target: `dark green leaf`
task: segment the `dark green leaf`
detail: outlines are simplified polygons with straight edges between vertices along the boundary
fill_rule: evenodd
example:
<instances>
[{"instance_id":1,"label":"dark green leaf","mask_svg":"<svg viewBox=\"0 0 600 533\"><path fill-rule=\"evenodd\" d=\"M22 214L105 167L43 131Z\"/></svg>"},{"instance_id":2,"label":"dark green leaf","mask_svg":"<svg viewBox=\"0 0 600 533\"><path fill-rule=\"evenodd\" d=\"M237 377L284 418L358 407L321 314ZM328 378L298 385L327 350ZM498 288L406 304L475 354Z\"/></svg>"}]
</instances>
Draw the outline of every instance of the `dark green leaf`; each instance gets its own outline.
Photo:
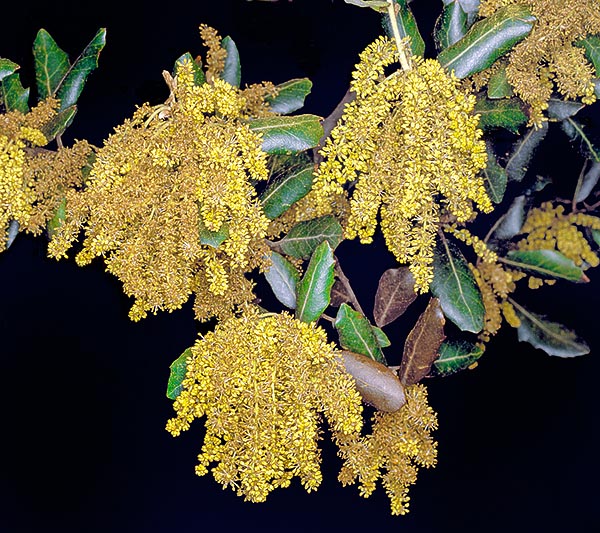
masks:
<instances>
[{"instance_id":1,"label":"dark green leaf","mask_svg":"<svg viewBox=\"0 0 600 533\"><path fill-rule=\"evenodd\" d=\"M567 101L554 98L551 98L548 102L547 114L549 118L554 119L559 121L564 120L578 113L584 106L584 105L576 101Z\"/></svg>"},{"instance_id":2,"label":"dark green leaf","mask_svg":"<svg viewBox=\"0 0 600 533\"><path fill-rule=\"evenodd\" d=\"M586 200L596 186L600 178L600 162L592 162L591 166L582 176L577 186L576 192L574 196L575 202L581 202Z\"/></svg>"},{"instance_id":3,"label":"dark green leaf","mask_svg":"<svg viewBox=\"0 0 600 533\"><path fill-rule=\"evenodd\" d=\"M507 99L493 100L482 98L477 101L474 112L480 115L479 127L484 130L496 128L503 128L513 133L517 133L520 126L524 125L528 120L517 99Z\"/></svg>"},{"instance_id":4,"label":"dark green leaf","mask_svg":"<svg viewBox=\"0 0 600 533\"><path fill-rule=\"evenodd\" d=\"M420 33L414 16L406 0L395 0L397 13L396 18L401 38L410 37L410 47L413 55L423 56L425 51L425 43ZM385 30L388 36L393 37L393 33L389 17L386 13L382 18L382 22Z\"/></svg>"},{"instance_id":5,"label":"dark green leaf","mask_svg":"<svg viewBox=\"0 0 600 533\"><path fill-rule=\"evenodd\" d=\"M374 303L373 315L375 322L378 326L384 326L392 322L402 315L417 296L414 289L414 278L408 267L402 267L386 270L382 275L379 281Z\"/></svg>"},{"instance_id":6,"label":"dark green leaf","mask_svg":"<svg viewBox=\"0 0 600 533\"><path fill-rule=\"evenodd\" d=\"M388 4L387 0L344 0L346 3L360 7L364 7L373 9L379 12L387 9Z\"/></svg>"},{"instance_id":7,"label":"dark green leaf","mask_svg":"<svg viewBox=\"0 0 600 533\"><path fill-rule=\"evenodd\" d=\"M591 230L592 236L593 239L597 246L598 245L600 248L600 230Z\"/></svg>"},{"instance_id":8,"label":"dark green leaf","mask_svg":"<svg viewBox=\"0 0 600 533\"><path fill-rule=\"evenodd\" d=\"M589 158L596 162L600 162L600 149L594 145L584 131L583 126L571 118L568 118L561 122L561 126L564 131L572 142L577 143L580 150L584 156Z\"/></svg>"},{"instance_id":9,"label":"dark green leaf","mask_svg":"<svg viewBox=\"0 0 600 533\"><path fill-rule=\"evenodd\" d=\"M433 362L437 359L440 346L445 338L444 329L445 319L440 305L440 301L436 298L431 298L426 309L420 316L412 329L406 338L402 360L398 373L401 383L406 387L417 383L429 374Z\"/></svg>"},{"instance_id":10,"label":"dark green leaf","mask_svg":"<svg viewBox=\"0 0 600 533\"><path fill-rule=\"evenodd\" d=\"M75 104L81 93L88 76L98 65L98 57L105 45L106 37L106 29L101 28L79 56L71 66L61 82L57 90L56 95L60 100L61 104L60 110L65 109Z\"/></svg>"},{"instance_id":11,"label":"dark green leaf","mask_svg":"<svg viewBox=\"0 0 600 533\"><path fill-rule=\"evenodd\" d=\"M600 76L600 35L589 35L584 39L580 40L575 43L576 45L584 48L586 57L594 67L596 72L596 76Z\"/></svg>"},{"instance_id":12,"label":"dark green leaf","mask_svg":"<svg viewBox=\"0 0 600 533\"><path fill-rule=\"evenodd\" d=\"M191 348L187 348L170 366L170 374L168 382L166 395L169 399L174 400L179 396L183 388L182 383L185 378L187 362L188 358L192 356L192 352Z\"/></svg>"},{"instance_id":13,"label":"dark green leaf","mask_svg":"<svg viewBox=\"0 0 600 533\"><path fill-rule=\"evenodd\" d=\"M277 91L277 95L271 98L267 98L271 111L275 113L284 114L289 114L303 107L306 96L311 92L312 87L312 83L308 78L292 79L276 86Z\"/></svg>"},{"instance_id":14,"label":"dark green leaf","mask_svg":"<svg viewBox=\"0 0 600 533\"><path fill-rule=\"evenodd\" d=\"M41 130L42 132L49 141L53 140L56 136L61 135L72 123L77 111L77 106L73 105L57 113Z\"/></svg>"},{"instance_id":15,"label":"dark green leaf","mask_svg":"<svg viewBox=\"0 0 600 533\"><path fill-rule=\"evenodd\" d=\"M474 24L462 39L439 54L437 60L450 71L454 71L457 78L462 79L490 67L496 60L511 50L514 46L528 35L532 28L535 20L526 6L515 4L498 9L492 16Z\"/></svg>"},{"instance_id":16,"label":"dark green leaf","mask_svg":"<svg viewBox=\"0 0 600 533\"><path fill-rule=\"evenodd\" d=\"M4 77L2 81L2 98L7 111L19 111L25 115L29 110L28 102L29 98L30 90L29 88L26 89L22 86L18 72Z\"/></svg>"},{"instance_id":17,"label":"dark green leaf","mask_svg":"<svg viewBox=\"0 0 600 533\"><path fill-rule=\"evenodd\" d=\"M194 81L195 85L202 85L206 80L205 75L202 69L194 59L190 53L186 52L178 58L175 62L173 70L173 75L177 76L182 65L188 62L192 65Z\"/></svg>"},{"instance_id":18,"label":"dark green leaf","mask_svg":"<svg viewBox=\"0 0 600 533\"><path fill-rule=\"evenodd\" d=\"M262 135L262 148L264 152L275 154L289 154L313 148L318 145L320 139L323 134L323 128L320 121L320 117L313 115L298 115L294 116L280 116L256 119L249 123L250 129Z\"/></svg>"},{"instance_id":19,"label":"dark green leaf","mask_svg":"<svg viewBox=\"0 0 600 533\"><path fill-rule=\"evenodd\" d=\"M19 69L19 65L7 59L0 58L0 81L7 76L12 74Z\"/></svg>"},{"instance_id":20,"label":"dark green leaf","mask_svg":"<svg viewBox=\"0 0 600 533\"><path fill-rule=\"evenodd\" d=\"M277 299L288 308L295 309L296 305L296 292L299 275L297 270L286 258L275 252L270 253L271 266L264 273L265 277L272 289Z\"/></svg>"},{"instance_id":21,"label":"dark green leaf","mask_svg":"<svg viewBox=\"0 0 600 533\"><path fill-rule=\"evenodd\" d=\"M60 202L54 213L54 214L47 224L47 233L49 238L51 238L62 224L65 218L66 212L66 198L63 198Z\"/></svg>"},{"instance_id":22,"label":"dark green leaf","mask_svg":"<svg viewBox=\"0 0 600 533\"><path fill-rule=\"evenodd\" d=\"M474 278L461 252L454 244L443 238L436 249L434 257L434 278L430 288L433 295L439 298L444 315L462 330L477 333L483 328L483 320L485 312L481 294Z\"/></svg>"},{"instance_id":23,"label":"dark green leaf","mask_svg":"<svg viewBox=\"0 0 600 533\"><path fill-rule=\"evenodd\" d=\"M513 146L513 150L505 168L509 181L515 181L520 182L525 177L531 160L536 150L546 135L548 130L548 122L543 122L541 127L537 128L532 128L517 142Z\"/></svg>"},{"instance_id":24,"label":"dark green leaf","mask_svg":"<svg viewBox=\"0 0 600 533\"><path fill-rule=\"evenodd\" d=\"M493 203L498 204L502 201L507 187L507 177L505 169L499 165L495 154L490 143L486 142L486 149L488 157L487 165L484 171L484 185L489 196Z\"/></svg>"},{"instance_id":25,"label":"dark green leaf","mask_svg":"<svg viewBox=\"0 0 600 533\"><path fill-rule=\"evenodd\" d=\"M559 278L575 282L582 282L588 280L581 268L575 265L573 261L556 250L518 250L510 251L502 261L510 266L529 271L544 277Z\"/></svg>"},{"instance_id":26,"label":"dark green leaf","mask_svg":"<svg viewBox=\"0 0 600 533\"><path fill-rule=\"evenodd\" d=\"M296 202L302 198L310 191L313 180L313 164L309 158L303 158L299 160L296 158L287 158L289 161L283 161L273 169L269 184L259 197L262 204L265 215L271 220L276 218L285 212Z\"/></svg>"},{"instance_id":27,"label":"dark green leaf","mask_svg":"<svg viewBox=\"0 0 600 533\"><path fill-rule=\"evenodd\" d=\"M280 250L287 255L298 258L308 258L313 252L322 242L327 241L332 249L336 248L343 238L343 229L335 217L328 215L296 224L282 240L278 241L277 245Z\"/></svg>"},{"instance_id":28,"label":"dark green leaf","mask_svg":"<svg viewBox=\"0 0 600 533\"><path fill-rule=\"evenodd\" d=\"M512 87L508 81L505 66L497 71L490 77L487 88L487 97L491 99L498 99L509 98L513 96L513 91Z\"/></svg>"},{"instance_id":29,"label":"dark green leaf","mask_svg":"<svg viewBox=\"0 0 600 533\"><path fill-rule=\"evenodd\" d=\"M367 356L376 361L386 365L385 358L372 326L367 318L359 312L356 311L344 302L339 308L335 321L335 327L338 332L340 345L347 350Z\"/></svg>"},{"instance_id":30,"label":"dark green leaf","mask_svg":"<svg viewBox=\"0 0 600 533\"><path fill-rule=\"evenodd\" d=\"M54 95L68 71L70 67L68 55L61 49L50 35L45 29L40 29L34 41L33 50L35 65L36 82L38 93L38 99L43 100Z\"/></svg>"},{"instance_id":31,"label":"dark green leaf","mask_svg":"<svg viewBox=\"0 0 600 533\"><path fill-rule=\"evenodd\" d=\"M234 86L239 88L241 81L241 68L239 54L237 47L231 37L227 36L221 42L222 48L226 49L227 54L224 67L220 77L221 79Z\"/></svg>"},{"instance_id":32,"label":"dark green leaf","mask_svg":"<svg viewBox=\"0 0 600 533\"><path fill-rule=\"evenodd\" d=\"M228 225L224 223L218 231L212 231L207 228L206 227L201 217L199 217L199 240L201 244L209 245L214 248L218 248L229 236L229 230Z\"/></svg>"},{"instance_id":33,"label":"dark green leaf","mask_svg":"<svg viewBox=\"0 0 600 533\"><path fill-rule=\"evenodd\" d=\"M518 329L518 335L519 341L527 342L553 356L564 357L572 357L587 354L590 350L588 345L572 331L560 324L546 320L544 316L535 314L521 306L516 302L509 298L510 303L513 305L521 323Z\"/></svg>"},{"instance_id":34,"label":"dark green leaf","mask_svg":"<svg viewBox=\"0 0 600 533\"><path fill-rule=\"evenodd\" d=\"M385 333L381 328L374 326L372 326L373 331L377 341L380 347L383 348L389 347L391 344L391 342Z\"/></svg>"},{"instance_id":35,"label":"dark green leaf","mask_svg":"<svg viewBox=\"0 0 600 533\"><path fill-rule=\"evenodd\" d=\"M484 351L484 348L469 341L461 340L447 340L442 343L439 352L439 357L434 363L434 367L436 375L447 376L466 369L474 363L480 358Z\"/></svg>"},{"instance_id":36,"label":"dark green leaf","mask_svg":"<svg viewBox=\"0 0 600 533\"><path fill-rule=\"evenodd\" d=\"M19 231L19 223L15 220L11 220L8 226L6 237L6 250L10 247L14 241Z\"/></svg>"},{"instance_id":37,"label":"dark green leaf","mask_svg":"<svg viewBox=\"0 0 600 533\"><path fill-rule=\"evenodd\" d=\"M333 252L327 241L323 241L314 251L304 276L298 284L296 313L295 314L296 318L304 322L312 322L317 320L329 305L330 299L330 293L334 280L334 261Z\"/></svg>"},{"instance_id":38,"label":"dark green leaf","mask_svg":"<svg viewBox=\"0 0 600 533\"><path fill-rule=\"evenodd\" d=\"M506 240L511 238L520 233L522 227L525 219L525 211L527 204L527 197L524 195L520 195L515 198L505 214L499 218L493 235L495 240Z\"/></svg>"},{"instance_id":39,"label":"dark green leaf","mask_svg":"<svg viewBox=\"0 0 600 533\"><path fill-rule=\"evenodd\" d=\"M462 38L467 33L467 15L460 4L458 0L453 0L448 2L444 2L444 8L437 20L434 31L434 36L437 49L442 50L454 44Z\"/></svg>"}]
</instances>

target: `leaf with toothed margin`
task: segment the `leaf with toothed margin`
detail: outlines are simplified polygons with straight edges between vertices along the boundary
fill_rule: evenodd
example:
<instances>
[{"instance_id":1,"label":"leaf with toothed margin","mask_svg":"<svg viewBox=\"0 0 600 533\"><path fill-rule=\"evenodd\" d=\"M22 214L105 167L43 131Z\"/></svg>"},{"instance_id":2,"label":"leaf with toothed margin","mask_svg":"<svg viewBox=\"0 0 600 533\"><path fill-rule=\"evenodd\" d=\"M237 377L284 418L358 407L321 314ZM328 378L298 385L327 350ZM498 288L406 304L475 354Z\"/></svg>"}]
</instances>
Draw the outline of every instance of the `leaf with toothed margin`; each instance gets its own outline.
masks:
<instances>
[{"instance_id":1,"label":"leaf with toothed margin","mask_svg":"<svg viewBox=\"0 0 600 533\"><path fill-rule=\"evenodd\" d=\"M29 107L28 103L30 91L30 88L24 88L21 83L19 73L14 73L4 77L1 83L2 85L2 99L7 111L18 111L24 114L29 113Z\"/></svg>"}]
</instances>

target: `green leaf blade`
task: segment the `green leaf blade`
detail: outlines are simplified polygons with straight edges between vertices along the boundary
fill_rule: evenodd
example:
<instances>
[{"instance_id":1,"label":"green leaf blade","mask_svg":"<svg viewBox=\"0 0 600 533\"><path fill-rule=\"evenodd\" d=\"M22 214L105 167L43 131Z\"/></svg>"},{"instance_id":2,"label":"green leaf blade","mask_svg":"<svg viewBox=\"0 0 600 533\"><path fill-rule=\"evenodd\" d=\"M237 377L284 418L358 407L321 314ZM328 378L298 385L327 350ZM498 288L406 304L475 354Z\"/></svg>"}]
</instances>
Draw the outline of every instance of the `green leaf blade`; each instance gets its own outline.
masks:
<instances>
[{"instance_id":1,"label":"green leaf blade","mask_svg":"<svg viewBox=\"0 0 600 533\"><path fill-rule=\"evenodd\" d=\"M339 308L334 324L339 336L339 341L342 348L364 355L382 364L386 364L385 358L376 334L372 326L367 318L359 312L356 311L344 302Z\"/></svg>"},{"instance_id":2,"label":"green leaf blade","mask_svg":"<svg viewBox=\"0 0 600 533\"><path fill-rule=\"evenodd\" d=\"M308 323L318 320L322 314L329 305L331 288L334 282L334 262L333 251L326 240L317 247L313 253L304 276L298 285L296 311L295 317L301 321Z\"/></svg>"},{"instance_id":3,"label":"green leaf blade","mask_svg":"<svg viewBox=\"0 0 600 533\"><path fill-rule=\"evenodd\" d=\"M396 19L401 38L409 37L410 41L410 46L412 54L418 56L423 56L425 51L425 43L421 35L415 18L406 0L395 0L397 7L397 12ZM382 23L387 35L393 38L393 33L389 16L385 13L382 18ZM386 9L387 12L387 4Z\"/></svg>"},{"instance_id":4,"label":"green leaf blade","mask_svg":"<svg viewBox=\"0 0 600 533\"><path fill-rule=\"evenodd\" d=\"M483 98L478 100L473 111L480 115L479 127L485 131L496 128L503 128L513 133L518 133L519 128L527 123L528 117L523 111L517 99L510 99L492 100Z\"/></svg>"},{"instance_id":5,"label":"green leaf blade","mask_svg":"<svg viewBox=\"0 0 600 533\"><path fill-rule=\"evenodd\" d=\"M277 169L275 177L269 184L259 197L265 214L271 221L284 213L296 202L302 198L310 191L313 181L313 164L309 161L290 162L290 164L285 163Z\"/></svg>"},{"instance_id":6,"label":"green leaf blade","mask_svg":"<svg viewBox=\"0 0 600 533\"><path fill-rule=\"evenodd\" d=\"M331 248L335 249L343 239L343 229L335 217L327 215L318 218L298 223L292 228L284 238L276 243L280 250L285 254L296 258L303 259L308 258L321 243L328 242Z\"/></svg>"},{"instance_id":7,"label":"green leaf blade","mask_svg":"<svg viewBox=\"0 0 600 533\"><path fill-rule=\"evenodd\" d=\"M440 51L447 48L460 40L466 34L468 27L468 19L467 14L462 8L460 2L455 0L448 2L444 2L444 8L436 23L434 30L434 37L437 49Z\"/></svg>"},{"instance_id":8,"label":"green leaf blade","mask_svg":"<svg viewBox=\"0 0 600 533\"><path fill-rule=\"evenodd\" d=\"M532 128L518 141L513 145L513 150L505 168L507 175L509 181L514 181L521 182L526 175L531 160L533 156L548 132L548 124L545 120L540 128Z\"/></svg>"},{"instance_id":9,"label":"green leaf blade","mask_svg":"<svg viewBox=\"0 0 600 533\"><path fill-rule=\"evenodd\" d=\"M18 111L24 114L29 113L29 105L28 105L30 90L29 88L24 88L21 83L19 74L15 72L15 73L5 76L2 82L2 99L7 111Z\"/></svg>"},{"instance_id":10,"label":"green leaf blade","mask_svg":"<svg viewBox=\"0 0 600 533\"><path fill-rule=\"evenodd\" d=\"M312 82L307 78L299 78L290 80L276 86L277 91L277 95L266 99L272 112L284 115L291 113L300 109L304 106L305 99L312 90Z\"/></svg>"},{"instance_id":11,"label":"green leaf blade","mask_svg":"<svg viewBox=\"0 0 600 533\"><path fill-rule=\"evenodd\" d=\"M19 69L19 65L7 59L0 58L0 81L2 81L5 77L10 75L14 73L15 71Z\"/></svg>"},{"instance_id":12,"label":"green leaf blade","mask_svg":"<svg viewBox=\"0 0 600 533\"><path fill-rule=\"evenodd\" d=\"M306 114L305 115L269 117L252 120L249 125L252 130L262 135L262 150L268 153L284 155L303 151L317 146L323 134L323 129L319 116Z\"/></svg>"},{"instance_id":13,"label":"green leaf blade","mask_svg":"<svg viewBox=\"0 0 600 533\"><path fill-rule=\"evenodd\" d=\"M507 177L505 169L498 164L496 155L494 152L490 143L486 141L486 149L488 157L487 165L483 172L484 176L484 184L488 195L494 204L498 204L502 202L507 186Z\"/></svg>"},{"instance_id":14,"label":"green leaf blade","mask_svg":"<svg viewBox=\"0 0 600 533\"><path fill-rule=\"evenodd\" d=\"M439 358L434 362L433 367L436 375L443 376L447 376L466 369L472 365L481 357L484 352L484 348L469 341L463 340L445 340L441 345L439 351Z\"/></svg>"},{"instance_id":15,"label":"green leaf blade","mask_svg":"<svg viewBox=\"0 0 600 533\"><path fill-rule=\"evenodd\" d=\"M507 256L508 260L503 259L503 262L520 269L529 271L547 278L556 278L563 279L574 282L585 282L587 279L582 269L576 265L573 261L557 251L549 250L515 250L508 252Z\"/></svg>"},{"instance_id":16,"label":"green leaf blade","mask_svg":"<svg viewBox=\"0 0 600 533\"><path fill-rule=\"evenodd\" d=\"M170 366L170 374L168 382L166 395L169 399L174 400L179 396L183 388L183 380L185 379L187 366L187 360L192 356L192 352L191 348L187 348Z\"/></svg>"},{"instance_id":17,"label":"green leaf blade","mask_svg":"<svg viewBox=\"0 0 600 533\"><path fill-rule=\"evenodd\" d=\"M40 101L54 95L68 71L70 67L68 55L63 51L45 29L40 29L34 41L33 50L35 65L36 84L38 92L38 97Z\"/></svg>"},{"instance_id":18,"label":"green leaf blade","mask_svg":"<svg viewBox=\"0 0 600 533\"><path fill-rule=\"evenodd\" d=\"M270 256L271 266L264 273L265 277L277 299L284 305L291 309L296 309L296 293L299 276L297 269L291 263L278 253L272 252Z\"/></svg>"},{"instance_id":19,"label":"green leaf blade","mask_svg":"<svg viewBox=\"0 0 600 533\"><path fill-rule=\"evenodd\" d=\"M220 78L235 87L239 87L241 82L241 68L239 52L235 43L230 36L226 36L221 43L221 47L226 50L227 54L224 67L222 73L220 74Z\"/></svg>"},{"instance_id":20,"label":"green leaf blade","mask_svg":"<svg viewBox=\"0 0 600 533\"><path fill-rule=\"evenodd\" d=\"M175 61L173 69L173 75L177 76L182 66L186 63L190 63L192 66L193 76L195 85L201 85L206 82L205 74L200 66L198 65L189 52L183 54Z\"/></svg>"},{"instance_id":21,"label":"green leaf blade","mask_svg":"<svg viewBox=\"0 0 600 533\"><path fill-rule=\"evenodd\" d=\"M508 81L506 73L506 68L502 68L494 73L490 78L487 89L487 97L490 99L500 99L512 97L514 93L512 87Z\"/></svg>"}]
</instances>

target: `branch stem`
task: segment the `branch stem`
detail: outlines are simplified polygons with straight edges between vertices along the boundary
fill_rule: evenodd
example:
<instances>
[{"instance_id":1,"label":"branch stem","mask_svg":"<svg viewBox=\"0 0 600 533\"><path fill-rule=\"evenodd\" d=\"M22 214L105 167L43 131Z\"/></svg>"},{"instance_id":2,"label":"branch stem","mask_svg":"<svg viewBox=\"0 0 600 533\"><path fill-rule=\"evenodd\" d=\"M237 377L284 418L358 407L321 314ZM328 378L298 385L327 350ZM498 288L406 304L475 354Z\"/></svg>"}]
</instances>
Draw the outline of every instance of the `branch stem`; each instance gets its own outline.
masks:
<instances>
[{"instance_id":1,"label":"branch stem","mask_svg":"<svg viewBox=\"0 0 600 533\"><path fill-rule=\"evenodd\" d=\"M363 315L365 314L350 284L349 280L341 268L340 263L337 257L335 257L335 265L334 269L336 277L338 278L346 290L349 298L356 311L357 311Z\"/></svg>"},{"instance_id":2,"label":"branch stem","mask_svg":"<svg viewBox=\"0 0 600 533\"><path fill-rule=\"evenodd\" d=\"M388 0L388 14L390 21L396 45L398 49L399 58L402 70L407 71L411 70L411 66L405 53L404 48L397 21L396 4L395 0Z\"/></svg>"}]
</instances>

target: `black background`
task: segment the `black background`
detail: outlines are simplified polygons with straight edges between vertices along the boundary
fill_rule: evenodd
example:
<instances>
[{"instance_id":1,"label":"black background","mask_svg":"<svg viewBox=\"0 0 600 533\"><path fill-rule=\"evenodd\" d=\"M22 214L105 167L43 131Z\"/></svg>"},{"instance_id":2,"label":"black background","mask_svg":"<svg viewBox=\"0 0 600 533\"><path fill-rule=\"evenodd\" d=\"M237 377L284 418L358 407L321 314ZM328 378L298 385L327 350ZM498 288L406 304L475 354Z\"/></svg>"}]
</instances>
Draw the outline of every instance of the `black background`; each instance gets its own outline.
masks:
<instances>
[{"instance_id":1,"label":"black background","mask_svg":"<svg viewBox=\"0 0 600 533\"><path fill-rule=\"evenodd\" d=\"M428 383L431 404L439 414L439 465L422 473L412 491L411 513L405 517L390 517L387 498L380 487L368 501L359 497L356 487L342 488L335 478L339 463L334 450L325 443L322 487L309 495L295 482L290 489L275 491L264 504L246 503L208 477L197 478L193 468L201 445L202 423L175 440L163 428L173 409L164 394L171 361L193 342L198 331L189 303L182 311L131 323L126 316L130 304L116 279L104 272L100 260L83 269L71 262L46 259L46 240L19 235L10 250L0 255L0 397L3 451L0 456L0 531L198 532L211 529L261 531L399 531L408 532L593 531L599 524L596 516L599 436L597 385L600 342L596 314L600 288L591 270L591 284L549 286L519 299L532 309L569 324L588 340L592 354L569 360L551 357L516 340L516 332L506 327L491 344L476 370ZM201 53L197 26L204 22L233 37L241 53L243 83L308 76L315 84L304 111L326 116L344 93L358 52L380 32L378 15L338 1L297 1L272 3L235 1L155 4L143 3L3 2L0 29L0 55L21 64L22 78L31 84L33 77L31 45L38 29L43 26L73 58L102 25L108 28L107 44L80 100L79 113L64 141L85 137L97 144L141 102L159 103L168 95L160 74L183 52ZM346 271L368 311L380 273L394 264L388 253L379 251L372 257L357 243L343 243L338 251ZM534 172L555 177L564 191L572 190L582 162L557 132L550 131L547 147L537 156ZM412 5L424 35L429 35L441 2L416 0ZM392 339L401 340L409 324L388 328ZM582 118L591 123L597 116L592 107Z\"/></svg>"}]
</instances>

